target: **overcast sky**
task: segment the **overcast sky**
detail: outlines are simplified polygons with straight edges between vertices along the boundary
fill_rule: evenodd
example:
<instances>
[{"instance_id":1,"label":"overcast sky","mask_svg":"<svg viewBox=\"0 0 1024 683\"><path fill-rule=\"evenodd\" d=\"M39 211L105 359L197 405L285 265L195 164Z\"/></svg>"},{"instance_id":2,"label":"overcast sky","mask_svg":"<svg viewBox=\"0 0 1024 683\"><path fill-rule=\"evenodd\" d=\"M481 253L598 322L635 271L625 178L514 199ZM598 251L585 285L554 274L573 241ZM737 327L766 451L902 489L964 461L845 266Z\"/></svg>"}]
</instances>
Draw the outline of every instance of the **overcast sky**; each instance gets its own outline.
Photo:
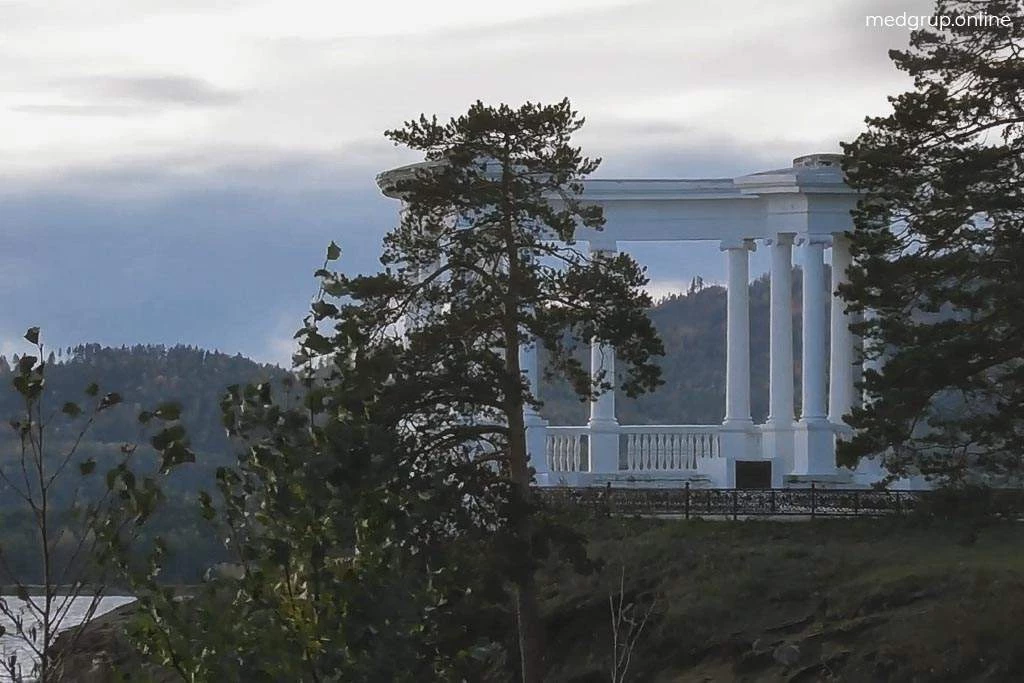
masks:
<instances>
[{"instance_id":1,"label":"overcast sky","mask_svg":"<svg viewBox=\"0 0 1024 683\"><path fill-rule=\"evenodd\" d=\"M479 98L489 103L556 100L568 96L589 121L578 139L589 155L604 157L599 177L722 177L779 167L802 154L839 151L839 141L855 138L866 115L887 112L886 98L909 84L889 63L886 49L906 44L906 29L865 28L866 14L928 13L928 0L514 0L400 0L305 2L291 0L0 0L0 292L0 353L18 350L21 331L38 323L52 344L188 343L283 363L314 286L311 276L331 238L342 244L346 271L374 270L380 237L395 221L397 206L377 193L372 176L383 168L418 160L384 140L381 133L422 112L448 117ZM649 267L654 293L668 292L697 275L719 280L723 259L711 248L624 245Z\"/></svg>"}]
</instances>

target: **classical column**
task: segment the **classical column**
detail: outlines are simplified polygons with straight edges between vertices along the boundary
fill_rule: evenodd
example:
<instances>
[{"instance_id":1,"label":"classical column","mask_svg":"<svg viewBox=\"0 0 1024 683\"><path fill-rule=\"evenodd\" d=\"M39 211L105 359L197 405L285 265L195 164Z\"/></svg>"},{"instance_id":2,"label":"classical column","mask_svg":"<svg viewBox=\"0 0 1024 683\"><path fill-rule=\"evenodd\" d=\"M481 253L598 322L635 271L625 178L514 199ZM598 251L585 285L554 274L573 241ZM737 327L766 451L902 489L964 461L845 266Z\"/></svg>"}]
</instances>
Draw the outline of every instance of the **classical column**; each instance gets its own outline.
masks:
<instances>
[{"instance_id":1,"label":"classical column","mask_svg":"<svg viewBox=\"0 0 1024 683\"><path fill-rule=\"evenodd\" d=\"M539 366L537 346L536 341L533 340L519 345L519 362L521 371L535 399L539 397ZM528 404L524 408L524 415L529 416L538 414L536 410L533 406Z\"/></svg>"},{"instance_id":2,"label":"classical column","mask_svg":"<svg viewBox=\"0 0 1024 683\"><path fill-rule=\"evenodd\" d=\"M527 404L524 408L524 418L526 443L530 464L535 471L535 477L537 484L546 485L550 469L547 461L546 446L546 428L548 424L532 405ZM534 397L539 397L539 366L537 345L535 341L519 345L519 352L520 367Z\"/></svg>"},{"instance_id":3,"label":"classical column","mask_svg":"<svg viewBox=\"0 0 1024 683\"><path fill-rule=\"evenodd\" d=\"M617 425L615 402L615 351L613 347L599 343L595 340L591 344L591 374L592 382L607 382L613 385L613 388L599 395L590 405L590 413L589 424L592 426L598 423L612 424Z\"/></svg>"},{"instance_id":4,"label":"classical column","mask_svg":"<svg viewBox=\"0 0 1024 683\"><path fill-rule=\"evenodd\" d=\"M831 338L830 361L829 404L828 420L836 425L843 424L843 416L850 412L854 398L854 356L855 338L849 327L852 318L845 311L846 305L844 300L836 294L839 286L847 281L846 273L852 262L848 238L842 234L835 234L832 241L831 302Z\"/></svg>"},{"instance_id":5,"label":"classical column","mask_svg":"<svg viewBox=\"0 0 1024 683\"><path fill-rule=\"evenodd\" d=\"M861 356L861 365L860 370L862 375L870 371L877 373L881 373L886 363L885 353L869 358L864 358L863 355L866 345L863 338L858 338ZM874 309L866 309L863 314L863 320L869 323L877 319L878 315ZM860 405L864 405L867 401L867 392L862 390L858 395Z\"/></svg>"},{"instance_id":6,"label":"classical column","mask_svg":"<svg viewBox=\"0 0 1024 683\"><path fill-rule=\"evenodd\" d=\"M608 345L602 344L595 339L591 343L591 375L593 381L597 381L600 375L602 381L612 385L611 389L600 394L590 405L588 449L589 468L591 472L602 473L618 472L619 466L619 438L615 404L615 349ZM589 247L592 258L602 254L614 253L615 245L597 245L592 242Z\"/></svg>"},{"instance_id":7,"label":"classical column","mask_svg":"<svg viewBox=\"0 0 1024 683\"><path fill-rule=\"evenodd\" d=\"M719 437L721 453L724 457L725 475L722 485L732 487L735 481L734 461L760 458L755 439L756 431L751 418L750 404L749 319L749 253L754 247L753 240L747 239L723 240L720 246L721 250L726 252L728 279L727 287L726 398L725 414Z\"/></svg>"},{"instance_id":8,"label":"classical column","mask_svg":"<svg viewBox=\"0 0 1024 683\"><path fill-rule=\"evenodd\" d=\"M810 235L801 237L803 258L802 351L802 415L796 426L796 438L794 460L794 473L806 475L832 475L836 474L834 433L826 415L826 366L827 358L826 329L829 324L826 318L826 293L824 279L824 249L831 239L823 235Z\"/></svg>"},{"instance_id":9,"label":"classical column","mask_svg":"<svg viewBox=\"0 0 1024 683\"><path fill-rule=\"evenodd\" d=\"M749 282L748 252L754 248L752 240L722 241L720 248L727 253L728 280L727 293L726 405L723 427L745 427L752 424L750 405Z\"/></svg>"},{"instance_id":10,"label":"classical column","mask_svg":"<svg viewBox=\"0 0 1024 683\"><path fill-rule=\"evenodd\" d=\"M887 474L885 467L886 456L891 453L891 448L884 453L875 457L866 457L861 459L856 469L858 477L861 481L871 484L878 482ZM859 364L855 374L859 381L868 370L881 374L886 362L886 354L868 359L863 357L865 343L863 338L855 335ZM854 401L857 406L861 407L868 403L866 391L862 389L855 391ZM866 309L862 314L862 321L870 322L878 318L878 313L873 309Z\"/></svg>"},{"instance_id":11,"label":"classical column","mask_svg":"<svg viewBox=\"0 0 1024 683\"><path fill-rule=\"evenodd\" d=\"M794 419L794 382L792 300L792 247L795 236L791 233L782 233L767 241L771 248L770 287L770 375L768 424L779 427L791 427Z\"/></svg>"},{"instance_id":12,"label":"classical column","mask_svg":"<svg viewBox=\"0 0 1024 683\"><path fill-rule=\"evenodd\" d=\"M766 422L761 429L761 452L764 457L772 459L772 486L782 486L784 476L793 471L794 431L794 373L793 350L792 265L793 233L780 233L765 242L771 248L770 283L770 355L769 414Z\"/></svg>"},{"instance_id":13,"label":"classical column","mask_svg":"<svg viewBox=\"0 0 1024 683\"><path fill-rule=\"evenodd\" d=\"M852 408L860 408L863 404L863 399L862 392L859 386L863 379L864 365L864 360L863 355L864 349L863 338L859 335L853 334L853 377L851 393ZM850 315L851 324L859 323L865 319L863 313Z\"/></svg>"},{"instance_id":14,"label":"classical column","mask_svg":"<svg viewBox=\"0 0 1024 683\"><path fill-rule=\"evenodd\" d=\"M825 333L827 324L825 317L826 305L824 282L824 249L829 241L827 237L815 235L803 238L803 294L802 311L803 315L802 334L802 401L801 422L825 421L826 417L826 406L825 402L827 346Z\"/></svg>"}]
</instances>

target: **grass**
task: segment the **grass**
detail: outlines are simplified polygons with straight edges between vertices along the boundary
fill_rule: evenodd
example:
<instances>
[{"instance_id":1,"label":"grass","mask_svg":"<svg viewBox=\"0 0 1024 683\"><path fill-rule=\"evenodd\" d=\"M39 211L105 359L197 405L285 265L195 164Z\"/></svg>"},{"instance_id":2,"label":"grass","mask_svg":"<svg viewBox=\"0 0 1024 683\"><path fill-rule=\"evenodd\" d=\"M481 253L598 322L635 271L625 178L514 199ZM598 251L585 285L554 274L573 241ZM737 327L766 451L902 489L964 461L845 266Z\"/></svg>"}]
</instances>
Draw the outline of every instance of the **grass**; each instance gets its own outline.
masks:
<instances>
[{"instance_id":1,"label":"grass","mask_svg":"<svg viewBox=\"0 0 1024 683\"><path fill-rule=\"evenodd\" d=\"M548 617L550 681L608 681L611 633L607 599L625 568L628 597L654 596L658 606L633 658L632 677L636 681L999 680L1024 679L1024 653L1017 654L1014 627L1024 622L1024 526L1007 524L983 529L905 519L816 520L801 523L758 521L733 522L677 521L617 518L579 521L588 535L591 553L604 566L587 577L565 568L551 568L544 576L544 606Z\"/></svg>"},{"instance_id":2,"label":"grass","mask_svg":"<svg viewBox=\"0 0 1024 683\"><path fill-rule=\"evenodd\" d=\"M629 680L646 682L691 681L946 681L955 682L1024 680L1024 651L1018 651L1019 627L1024 621L1024 524L1001 523L979 529L968 525L905 519L835 519L800 522L669 520L619 518L568 520L585 534L598 569L584 576L564 563L553 561L541 573L540 587L547 628L548 682L608 682L611 659L611 623L608 600L624 570L626 598L646 604L653 596L657 605L632 658ZM82 652L87 663L120 626L112 617L105 631L95 628L98 645Z\"/></svg>"}]
</instances>

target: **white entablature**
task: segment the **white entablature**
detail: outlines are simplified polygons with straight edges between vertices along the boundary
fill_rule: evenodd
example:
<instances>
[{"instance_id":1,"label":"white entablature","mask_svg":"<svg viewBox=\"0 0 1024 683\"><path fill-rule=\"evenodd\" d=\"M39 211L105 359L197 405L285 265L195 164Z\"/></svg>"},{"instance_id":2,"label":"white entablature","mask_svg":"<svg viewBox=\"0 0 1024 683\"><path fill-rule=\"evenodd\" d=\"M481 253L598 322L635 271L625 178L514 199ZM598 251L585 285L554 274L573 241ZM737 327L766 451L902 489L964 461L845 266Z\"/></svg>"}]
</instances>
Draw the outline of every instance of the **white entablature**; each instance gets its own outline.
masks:
<instances>
[{"instance_id":1,"label":"white entablature","mask_svg":"<svg viewBox=\"0 0 1024 683\"><path fill-rule=\"evenodd\" d=\"M845 184L839 162L842 156L833 154L815 154L796 158L792 167L761 172L734 178L702 179L588 179L583 182L585 200L603 205L606 224L601 232L583 230L576 236L578 240L606 243L622 241L690 241L752 238L765 239L779 232L806 233L828 235L850 228L850 211L856 203L856 193ZM386 196L401 199L392 189L395 181L411 177L417 170L431 167L432 163L418 163L386 171L377 177L378 184Z\"/></svg>"},{"instance_id":2,"label":"white entablature","mask_svg":"<svg viewBox=\"0 0 1024 683\"><path fill-rule=\"evenodd\" d=\"M608 244L620 241L639 241L767 239L780 232L800 234L830 235L850 229L850 211L856 204L856 193L844 183L838 155L816 154L795 159L792 167L732 178L688 180L637 179L623 180L592 179L584 182L584 199L603 205L606 222L603 230L592 236L581 230L577 238Z\"/></svg>"},{"instance_id":3,"label":"white entablature","mask_svg":"<svg viewBox=\"0 0 1024 683\"><path fill-rule=\"evenodd\" d=\"M602 205L606 221L602 231L580 230L576 239L589 242L591 251L616 251L620 242L717 240L726 260L728 276L726 393L725 419L721 425L619 425L616 416L614 394L608 392L592 403L589 424L576 427L549 426L537 413L527 413L528 441L539 484L679 485L681 481L724 487L743 485L745 480L774 486L820 484L850 485L866 483L875 473L843 471L835 464L835 440L849 432L842 419L857 401L854 341L843 301L833 295L851 261L845 233L852 228L851 210L857 205L857 193L845 184L838 154L816 154L795 158L791 167L724 179L674 180L652 179L592 179L584 181L583 201ZM754 425L750 413L749 252L761 245L771 251L770 413L766 424ZM791 285L794 246L803 252L801 415L794 414L794 372ZM396 197L394 182L428 165L418 164L381 173L377 182L386 195ZM613 369L614 351L595 344L591 356L593 372ZM531 382L539 376L535 348L522 348L523 366ZM826 249L832 249L832 301L823 287Z\"/></svg>"}]
</instances>

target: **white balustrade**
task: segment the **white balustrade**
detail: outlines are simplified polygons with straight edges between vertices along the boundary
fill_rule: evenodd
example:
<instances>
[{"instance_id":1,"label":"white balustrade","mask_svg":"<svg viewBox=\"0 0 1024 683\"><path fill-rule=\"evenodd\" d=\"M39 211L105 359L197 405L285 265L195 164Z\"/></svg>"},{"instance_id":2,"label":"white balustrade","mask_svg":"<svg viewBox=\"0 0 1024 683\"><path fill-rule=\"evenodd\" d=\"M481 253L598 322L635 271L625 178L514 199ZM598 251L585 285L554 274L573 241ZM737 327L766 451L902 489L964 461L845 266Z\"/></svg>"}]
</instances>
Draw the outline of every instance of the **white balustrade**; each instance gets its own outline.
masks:
<instances>
[{"instance_id":1,"label":"white balustrade","mask_svg":"<svg viewBox=\"0 0 1024 683\"><path fill-rule=\"evenodd\" d=\"M721 457L718 426L698 425L625 425L620 427L625 451L625 470L630 471L664 471L701 470L701 460Z\"/></svg>"},{"instance_id":2,"label":"white balustrade","mask_svg":"<svg viewBox=\"0 0 1024 683\"><path fill-rule=\"evenodd\" d=\"M550 472L579 472L589 470L589 460L587 453L588 427L576 427L556 426L547 428L546 453Z\"/></svg>"},{"instance_id":3,"label":"white balustrade","mask_svg":"<svg viewBox=\"0 0 1024 683\"><path fill-rule=\"evenodd\" d=\"M620 467L620 471L700 471L704 460L722 457L718 425L624 425L620 428L622 453L625 457L624 467ZM551 472L590 472L588 450L588 428L580 426L551 426L546 428L546 457Z\"/></svg>"}]
</instances>

